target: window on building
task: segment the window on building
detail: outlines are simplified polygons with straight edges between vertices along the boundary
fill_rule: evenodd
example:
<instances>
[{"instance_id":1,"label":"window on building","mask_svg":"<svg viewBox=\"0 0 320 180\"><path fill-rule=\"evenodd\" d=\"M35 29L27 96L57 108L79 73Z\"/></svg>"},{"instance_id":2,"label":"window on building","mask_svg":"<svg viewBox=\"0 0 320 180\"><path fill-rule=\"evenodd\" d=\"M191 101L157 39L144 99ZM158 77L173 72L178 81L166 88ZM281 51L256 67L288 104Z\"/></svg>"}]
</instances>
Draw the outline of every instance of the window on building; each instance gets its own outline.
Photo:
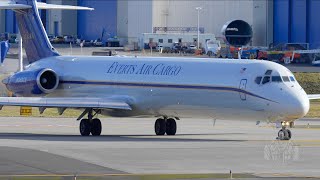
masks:
<instances>
[{"instance_id":1,"label":"window on building","mask_svg":"<svg viewBox=\"0 0 320 180\"><path fill-rule=\"evenodd\" d=\"M168 39L168 43L173 43L173 40L172 39Z\"/></svg>"},{"instance_id":2,"label":"window on building","mask_svg":"<svg viewBox=\"0 0 320 180\"><path fill-rule=\"evenodd\" d=\"M159 43L163 43L163 39L159 39L158 41Z\"/></svg>"}]
</instances>

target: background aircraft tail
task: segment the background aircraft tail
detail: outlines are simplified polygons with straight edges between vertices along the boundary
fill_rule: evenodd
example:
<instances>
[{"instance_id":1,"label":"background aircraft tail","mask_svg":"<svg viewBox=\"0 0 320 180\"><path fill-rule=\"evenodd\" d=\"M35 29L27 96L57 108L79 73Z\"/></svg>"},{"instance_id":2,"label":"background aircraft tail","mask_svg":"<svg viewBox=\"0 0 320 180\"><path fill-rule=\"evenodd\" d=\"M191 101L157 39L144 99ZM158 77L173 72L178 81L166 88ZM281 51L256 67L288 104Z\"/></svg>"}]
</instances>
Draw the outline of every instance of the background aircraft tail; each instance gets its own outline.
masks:
<instances>
[{"instance_id":1,"label":"background aircraft tail","mask_svg":"<svg viewBox=\"0 0 320 180\"><path fill-rule=\"evenodd\" d=\"M35 0L0 0L0 9L11 9L16 12L16 16L18 25L22 38L23 45L25 49L28 61L31 63L44 58L55 56L59 56L59 54L54 48L48 39L47 34L40 18L38 9L55 9L78 10L93 10L92 8L80 7L76 6L60 5L55 5L43 3L40 3Z\"/></svg>"}]
</instances>

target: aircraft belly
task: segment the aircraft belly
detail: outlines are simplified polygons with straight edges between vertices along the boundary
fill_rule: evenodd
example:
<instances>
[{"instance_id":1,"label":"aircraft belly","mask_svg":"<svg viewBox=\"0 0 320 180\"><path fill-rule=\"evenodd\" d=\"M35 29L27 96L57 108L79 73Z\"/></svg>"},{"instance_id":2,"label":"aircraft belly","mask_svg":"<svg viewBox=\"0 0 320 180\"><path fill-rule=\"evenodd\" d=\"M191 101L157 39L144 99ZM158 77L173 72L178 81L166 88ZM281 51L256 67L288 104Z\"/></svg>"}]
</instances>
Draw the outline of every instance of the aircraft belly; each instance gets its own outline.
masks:
<instances>
[{"instance_id":1,"label":"aircraft belly","mask_svg":"<svg viewBox=\"0 0 320 180\"><path fill-rule=\"evenodd\" d=\"M265 120L266 118L264 106L261 102L266 100L253 99L257 97L248 96L246 100L241 100L240 96L238 92L228 91L197 90L183 89L156 88L144 87L105 86L100 85L63 84L50 96L81 97L102 97L125 96L130 97L133 99L131 112L116 110L107 110L103 112L105 114L118 117L133 116L164 116L184 118L205 118L233 120L237 119L246 120Z\"/></svg>"}]
</instances>

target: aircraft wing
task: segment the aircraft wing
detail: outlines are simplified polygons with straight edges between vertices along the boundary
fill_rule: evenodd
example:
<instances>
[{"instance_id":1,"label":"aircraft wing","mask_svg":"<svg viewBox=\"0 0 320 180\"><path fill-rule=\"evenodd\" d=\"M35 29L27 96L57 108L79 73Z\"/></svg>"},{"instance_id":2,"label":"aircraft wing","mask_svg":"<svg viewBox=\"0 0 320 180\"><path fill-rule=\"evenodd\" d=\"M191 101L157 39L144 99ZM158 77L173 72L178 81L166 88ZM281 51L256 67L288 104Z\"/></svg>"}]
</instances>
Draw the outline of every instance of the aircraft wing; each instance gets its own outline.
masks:
<instances>
[{"instance_id":1,"label":"aircraft wing","mask_svg":"<svg viewBox=\"0 0 320 180\"><path fill-rule=\"evenodd\" d=\"M311 100L320 99L320 94L312 94L308 95L309 100Z\"/></svg>"},{"instance_id":2,"label":"aircraft wing","mask_svg":"<svg viewBox=\"0 0 320 180\"><path fill-rule=\"evenodd\" d=\"M112 109L131 110L131 107L124 100L120 100L109 98L110 99L98 98L89 98L91 97L77 98L70 97L62 98L56 98L44 97L40 98L36 97L0 97L0 107L7 106L29 106L33 107L54 108L85 108L108 109Z\"/></svg>"}]
</instances>

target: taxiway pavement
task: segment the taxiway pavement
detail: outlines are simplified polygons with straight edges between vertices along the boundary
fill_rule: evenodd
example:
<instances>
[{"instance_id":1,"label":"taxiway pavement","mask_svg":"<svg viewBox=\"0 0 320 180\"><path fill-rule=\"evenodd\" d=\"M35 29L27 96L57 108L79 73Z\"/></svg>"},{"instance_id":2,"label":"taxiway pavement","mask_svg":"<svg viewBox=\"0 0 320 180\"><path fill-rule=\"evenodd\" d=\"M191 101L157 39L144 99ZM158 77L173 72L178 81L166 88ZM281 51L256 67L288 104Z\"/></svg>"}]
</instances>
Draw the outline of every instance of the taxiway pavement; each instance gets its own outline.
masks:
<instances>
[{"instance_id":1,"label":"taxiway pavement","mask_svg":"<svg viewBox=\"0 0 320 180\"><path fill-rule=\"evenodd\" d=\"M214 127L211 120L198 120L186 119L177 122L178 126L177 136L154 136L154 119L116 119L112 118L102 119L103 127L102 137L80 137L78 130L78 122L73 119L65 118L48 118L0 117L0 175L34 175L57 174L61 175L82 174L92 175L115 174L136 174L169 173L173 174L212 173L227 173L231 170L235 173L250 173L262 177L284 176L307 177L320 177L320 129L315 126L320 122L309 119L298 122L299 128L292 129L293 135L292 141L279 142L275 140L278 130L270 125L263 123L257 125L253 122L223 121L217 121Z\"/></svg>"}]
</instances>

